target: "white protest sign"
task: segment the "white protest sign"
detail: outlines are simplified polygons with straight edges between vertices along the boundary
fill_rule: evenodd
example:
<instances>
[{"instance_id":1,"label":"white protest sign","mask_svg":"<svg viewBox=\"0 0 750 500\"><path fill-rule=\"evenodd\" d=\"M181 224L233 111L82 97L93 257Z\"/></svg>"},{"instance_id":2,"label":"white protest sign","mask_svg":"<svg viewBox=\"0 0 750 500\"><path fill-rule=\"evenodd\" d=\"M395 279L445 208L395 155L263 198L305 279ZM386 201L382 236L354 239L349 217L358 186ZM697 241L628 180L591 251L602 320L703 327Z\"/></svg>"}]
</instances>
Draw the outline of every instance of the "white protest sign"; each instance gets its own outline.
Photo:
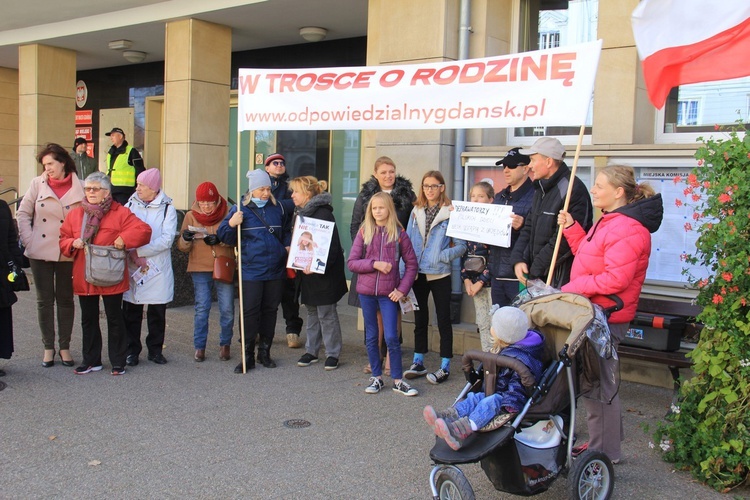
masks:
<instances>
[{"instance_id":1,"label":"white protest sign","mask_svg":"<svg viewBox=\"0 0 750 500\"><path fill-rule=\"evenodd\" d=\"M508 205L498 205L487 203L474 203L452 200L454 209L451 213L447 230L447 235L455 238L508 248L511 244L512 206Z\"/></svg>"},{"instance_id":2,"label":"white protest sign","mask_svg":"<svg viewBox=\"0 0 750 500\"><path fill-rule=\"evenodd\" d=\"M602 42L597 41L545 50L476 59L408 65L287 69L240 69L238 84L238 130L311 130L444 129L556 126L585 123L593 90Z\"/></svg>"},{"instance_id":3,"label":"white protest sign","mask_svg":"<svg viewBox=\"0 0 750 500\"><path fill-rule=\"evenodd\" d=\"M290 249L286 267L302 271L306 270L314 273L325 274L327 259L333 234L334 222L307 217L298 216L295 221Z\"/></svg>"}]
</instances>

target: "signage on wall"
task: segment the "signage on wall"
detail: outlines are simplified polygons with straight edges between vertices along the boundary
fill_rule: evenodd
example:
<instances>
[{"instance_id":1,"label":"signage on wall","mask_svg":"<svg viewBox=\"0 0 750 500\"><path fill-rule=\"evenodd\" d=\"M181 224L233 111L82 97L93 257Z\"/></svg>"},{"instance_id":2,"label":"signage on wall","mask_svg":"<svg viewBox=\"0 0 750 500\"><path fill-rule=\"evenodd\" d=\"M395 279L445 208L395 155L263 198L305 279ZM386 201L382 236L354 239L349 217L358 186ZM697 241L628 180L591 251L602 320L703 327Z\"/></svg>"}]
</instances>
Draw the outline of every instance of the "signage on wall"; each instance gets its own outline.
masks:
<instances>
[{"instance_id":1,"label":"signage on wall","mask_svg":"<svg viewBox=\"0 0 750 500\"><path fill-rule=\"evenodd\" d=\"M82 137L88 141L92 141L93 139L93 131L92 127L76 127L75 130L75 136L78 137Z\"/></svg>"},{"instance_id":2,"label":"signage on wall","mask_svg":"<svg viewBox=\"0 0 750 500\"><path fill-rule=\"evenodd\" d=\"M75 125L88 125L92 124L92 116L93 110L76 110L75 115Z\"/></svg>"},{"instance_id":3,"label":"signage on wall","mask_svg":"<svg viewBox=\"0 0 750 500\"><path fill-rule=\"evenodd\" d=\"M88 96L88 92L86 84L83 80L79 80L76 85L76 106L79 108L83 108L86 104Z\"/></svg>"}]
</instances>

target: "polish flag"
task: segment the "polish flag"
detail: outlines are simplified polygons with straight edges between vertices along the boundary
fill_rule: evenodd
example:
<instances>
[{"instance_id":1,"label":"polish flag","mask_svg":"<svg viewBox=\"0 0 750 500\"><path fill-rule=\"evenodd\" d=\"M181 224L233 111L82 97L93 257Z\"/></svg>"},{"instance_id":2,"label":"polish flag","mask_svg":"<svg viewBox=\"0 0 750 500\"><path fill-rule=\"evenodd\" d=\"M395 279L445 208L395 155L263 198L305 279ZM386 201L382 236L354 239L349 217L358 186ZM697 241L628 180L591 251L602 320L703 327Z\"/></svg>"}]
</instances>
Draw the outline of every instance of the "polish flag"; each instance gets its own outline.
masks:
<instances>
[{"instance_id":1,"label":"polish flag","mask_svg":"<svg viewBox=\"0 0 750 500\"><path fill-rule=\"evenodd\" d=\"M642 63L644 77L649 98L656 108L662 108L671 89L682 84L731 79L750 75L750 0L642 0L632 14L632 24L637 50Z\"/></svg>"}]
</instances>

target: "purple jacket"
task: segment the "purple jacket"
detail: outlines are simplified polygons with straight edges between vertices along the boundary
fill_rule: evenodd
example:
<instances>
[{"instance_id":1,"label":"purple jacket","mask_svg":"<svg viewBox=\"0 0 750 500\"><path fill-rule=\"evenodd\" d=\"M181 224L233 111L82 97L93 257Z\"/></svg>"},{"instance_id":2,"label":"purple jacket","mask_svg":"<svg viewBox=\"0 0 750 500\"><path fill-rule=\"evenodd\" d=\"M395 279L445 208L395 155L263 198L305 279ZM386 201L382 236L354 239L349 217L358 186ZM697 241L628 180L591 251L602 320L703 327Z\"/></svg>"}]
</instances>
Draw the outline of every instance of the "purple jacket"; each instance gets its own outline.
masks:
<instances>
[{"instance_id":1,"label":"purple jacket","mask_svg":"<svg viewBox=\"0 0 750 500\"><path fill-rule=\"evenodd\" d=\"M417 259L410 240L405 231L401 228L398 241L400 252L400 258L404 260L405 266L405 272L402 279L399 275L399 266L396 242L386 242L387 235L382 227L379 227L370 244L365 246L361 229L357 234L353 243L347 263L350 271L358 274L356 291L362 295L387 296L396 288L406 296L411 288L416 277L418 268ZM393 263L391 270L387 275L375 270L374 265L375 261L384 261Z\"/></svg>"}]
</instances>

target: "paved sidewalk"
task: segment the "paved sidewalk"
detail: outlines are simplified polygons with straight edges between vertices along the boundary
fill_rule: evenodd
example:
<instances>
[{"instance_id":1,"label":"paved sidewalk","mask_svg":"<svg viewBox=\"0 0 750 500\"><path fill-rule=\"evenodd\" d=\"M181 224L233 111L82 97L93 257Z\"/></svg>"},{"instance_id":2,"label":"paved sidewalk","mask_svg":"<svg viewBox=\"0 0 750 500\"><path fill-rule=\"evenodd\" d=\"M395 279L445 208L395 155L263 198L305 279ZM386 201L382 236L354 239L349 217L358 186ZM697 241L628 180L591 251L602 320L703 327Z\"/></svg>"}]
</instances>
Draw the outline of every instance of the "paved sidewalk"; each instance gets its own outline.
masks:
<instances>
[{"instance_id":1,"label":"paved sidewalk","mask_svg":"<svg viewBox=\"0 0 750 500\"><path fill-rule=\"evenodd\" d=\"M80 377L58 363L48 370L40 366L42 346L36 319L34 291L21 293L19 303L14 306L16 349L13 359L0 364L9 374L1 380L8 385L0 394L0 499L41 498L272 498L429 499L430 449L435 439L420 413L426 404L444 407L452 402L463 384L458 358L454 359L452 379L440 386L432 386L423 378L415 382L421 396L411 399L390 391L390 380L379 395L364 394L368 376L361 372L366 359L361 332L356 330L356 311L343 300L339 309L345 340L339 369L326 373L321 362L302 369L295 364L304 349L288 349L281 319L271 354L280 367L271 370L260 366L244 376L232 373L240 350L235 343L231 362L218 361L217 307L212 312L207 361L198 364L192 360L192 307L168 309L165 355L170 362L163 367L144 360L121 377L111 377L105 349L105 370ZM622 393L627 438L623 463L616 466L615 498L704 499L725 498L662 461L656 451L649 448L650 435L642 426L652 425L668 410L672 394L668 390L623 382ZM463 468L479 498L514 498L494 490L477 463ZM537 498L567 498L567 481L560 477L551 489ZM80 362L81 333L77 324L72 345L73 356ZM300 418L312 424L305 428L287 428L283 422ZM428 368L438 366L438 355L427 355ZM403 365L410 363L411 351L406 351ZM405 325L405 335L411 335L411 325Z\"/></svg>"}]
</instances>

